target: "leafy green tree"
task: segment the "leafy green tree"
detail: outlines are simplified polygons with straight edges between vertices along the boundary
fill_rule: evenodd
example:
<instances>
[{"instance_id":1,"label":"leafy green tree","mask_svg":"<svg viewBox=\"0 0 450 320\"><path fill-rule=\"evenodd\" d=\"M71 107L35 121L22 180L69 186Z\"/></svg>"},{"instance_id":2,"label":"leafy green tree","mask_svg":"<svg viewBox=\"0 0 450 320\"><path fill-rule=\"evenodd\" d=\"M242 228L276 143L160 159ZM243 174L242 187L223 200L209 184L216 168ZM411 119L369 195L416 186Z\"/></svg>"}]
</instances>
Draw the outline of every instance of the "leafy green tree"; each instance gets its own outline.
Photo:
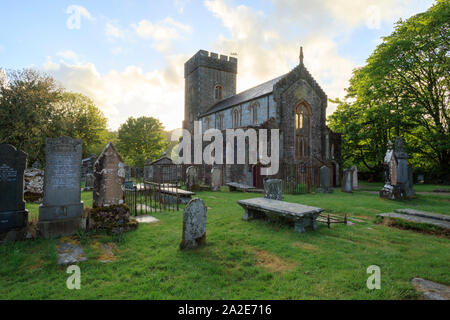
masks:
<instances>
[{"instance_id":1,"label":"leafy green tree","mask_svg":"<svg viewBox=\"0 0 450 320\"><path fill-rule=\"evenodd\" d=\"M45 137L55 136L57 133L57 128L54 124L54 120L57 116L57 112L54 106L61 98L63 89L57 85L56 81L49 76L32 69L25 69L23 70L13 70L6 72L6 79L3 78L0 88L0 143L7 143L12 145L27 152L29 156L28 161L31 162L38 159L42 162L44 158Z\"/></svg>"},{"instance_id":2,"label":"leafy green tree","mask_svg":"<svg viewBox=\"0 0 450 320\"><path fill-rule=\"evenodd\" d=\"M64 135L83 140L83 156L87 156L93 153L97 155L101 152L102 148L108 141L107 120L103 113L98 109L90 98L78 93L64 92L61 98L57 105L58 117L55 121L59 127L59 134Z\"/></svg>"},{"instance_id":3,"label":"leafy green tree","mask_svg":"<svg viewBox=\"0 0 450 320\"><path fill-rule=\"evenodd\" d=\"M415 167L439 174L448 174L450 170L449 93L450 65L449 46L450 0L439 0L430 9L407 20L398 22L393 33L384 39L369 58L365 66L354 71L350 84L346 101L336 101L338 105L337 111L329 118L330 126L333 130L343 133L344 158L364 166L370 171L381 171L383 158L387 141L398 135L403 137L412 157L411 161Z\"/></svg>"},{"instance_id":4,"label":"leafy green tree","mask_svg":"<svg viewBox=\"0 0 450 320\"><path fill-rule=\"evenodd\" d=\"M67 92L57 84L53 78L41 72L31 69L7 71L6 76L0 76L0 143L8 143L27 152L29 164L39 159L43 164L45 160L45 137L69 136L73 138L83 139L83 152L85 156L91 153L98 154L101 150L99 146L104 146L108 140L106 126L107 120L101 112L90 99L80 94Z\"/></svg>"},{"instance_id":5,"label":"leafy green tree","mask_svg":"<svg viewBox=\"0 0 450 320\"><path fill-rule=\"evenodd\" d=\"M141 117L137 118L129 117L126 122L121 125L118 131L118 140L117 147L122 156L127 163L141 167L145 164L146 158L155 158L160 157L167 146L167 142L164 136L164 128L160 121L152 117Z\"/></svg>"}]
</instances>

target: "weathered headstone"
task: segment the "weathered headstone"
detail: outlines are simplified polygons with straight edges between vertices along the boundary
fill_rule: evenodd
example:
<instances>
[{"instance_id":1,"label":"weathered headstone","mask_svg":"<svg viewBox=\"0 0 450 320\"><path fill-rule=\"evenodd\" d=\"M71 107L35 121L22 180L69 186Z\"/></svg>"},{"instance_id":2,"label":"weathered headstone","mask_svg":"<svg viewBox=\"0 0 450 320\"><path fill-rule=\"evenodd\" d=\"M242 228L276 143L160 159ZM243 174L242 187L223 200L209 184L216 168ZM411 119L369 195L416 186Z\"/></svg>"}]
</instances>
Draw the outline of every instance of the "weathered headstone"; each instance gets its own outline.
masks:
<instances>
[{"instance_id":1,"label":"weathered headstone","mask_svg":"<svg viewBox=\"0 0 450 320\"><path fill-rule=\"evenodd\" d=\"M94 181L95 179L93 174L91 173L87 173L85 177L85 188L83 188L87 191L92 190L94 186Z\"/></svg>"},{"instance_id":2,"label":"weathered headstone","mask_svg":"<svg viewBox=\"0 0 450 320\"><path fill-rule=\"evenodd\" d=\"M124 198L125 169L122 159L111 142L109 142L97 160L94 165L94 177L93 208L99 207L123 204Z\"/></svg>"},{"instance_id":3,"label":"weathered headstone","mask_svg":"<svg viewBox=\"0 0 450 320\"><path fill-rule=\"evenodd\" d=\"M264 198L276 200L280 200L281 201L283 197L282 192L282 180L280 179L268 179L264 181Z\"/></svg>"},{"instance_id":4,"label":"weathered headstone","mask_svg":"<svg viewBox=\"0 0 450 320\"><path fill-rule=\"evenodd\" d=\"M408 169L408 164L407 162L408 156L404 149L404 145L403 140L399 137L397 137L395 143L395 149L393 149L393 145L391 141L388 142L388 149L384 158L385 174L385 184L379 193L380 197L395 200L404 199L415 195L412 182L412 169Z\"/></svg>"},{"instance_id":5,"label":"weathered headstone","mask_svg":"<svg viewBox=\"0 0 450 320\"><path fill-rule=\"evenodd\" d=\"M45 150L46 152L46 164L44 182L44 195L43 202L39 208L39 220L37 225L40 235L46 238L64 236L76 233L82 226L82 221L81 217L83 210L83 203L81 200L81 173L82 140L77 139L73 139L69 137L62 137L58 138L47 138Z\"/></svg>"},{"instance_id":6,"label":"weathered headstone","mask_svg":"<svg viewBox=\"0 0 450 320\"><path fill-rule=\"evenodd\" d=\"M343 192L352 193L353 189L352 188L352 172L354 172L350 169L345 169L343 173L343 180L341 188L342 193Z\"/></svg>"},{"instance_id":7,"label":"weathered headstone","mask_svg":"<svg viewBox=\"0 0 450 320\"><path fill-rule=\"evenodd\" d=\"M320 186L317 191L321 193L331 193L334 191L332 187L331 186L331 172L330 168L324 165L320 169Z\"/></svg>"},{"instance_id":8,"label":"weathered headstone","mask_svg":"<svg viewBox=\"0 0 450 320\"><path fill-rule=\"evenodd\" d=\"M222 184L222 170L219 168L214 167L211 171L211 190L214 191L220 191L220 188Z\"/></svg>"},{"instance_id":9,"label":"weathered headstone","mask_svg":"<svg viewBox=\"0 0 450 320\"><path fill-rule=\"evenodd\" d=\"M0 234L12 229L26 227L28 220L28 212L25 208L25 202L23 197L24 189L24 172L26 165L27 154L24 152L10 145L4 144L0 144Z\"/></svg>"},{"instance_id":10,"label":"weathered headstone","mask_svg":"<svg viewBox=\"0 0 450 320\"><path fill-rule=\"evenodd\" d=\"M183 229L182 240L180 244L180 250L186 249L195 248L202 246L206 244L206 225L207 209L202 200L200 199L192 199L188 204L184 211L183 224Z\"/></svg>"},{"instance_id":11,"label":"weathered headstone","mask_svg":"<svg viewBox=\"0 0 450 320\"><path fill-rule=\"evenodd\" d=\"M198 171L197 167L193 166L189 166L186 170L186 186L188 190L191 190L196 189L199 183L198 182Z\"/></svg>"},{"instance_id":12,"label":"weathered headstone","mask_svg":"<svg viewBox=\"0 0 450 320\"><path fill-rule=\"evenodd\" d=\"M352 172L352 188L353 190L357 190L359 189L358 182L358 170L356 166L352 166L351 168Z\"/></svg>"}]
</instances>

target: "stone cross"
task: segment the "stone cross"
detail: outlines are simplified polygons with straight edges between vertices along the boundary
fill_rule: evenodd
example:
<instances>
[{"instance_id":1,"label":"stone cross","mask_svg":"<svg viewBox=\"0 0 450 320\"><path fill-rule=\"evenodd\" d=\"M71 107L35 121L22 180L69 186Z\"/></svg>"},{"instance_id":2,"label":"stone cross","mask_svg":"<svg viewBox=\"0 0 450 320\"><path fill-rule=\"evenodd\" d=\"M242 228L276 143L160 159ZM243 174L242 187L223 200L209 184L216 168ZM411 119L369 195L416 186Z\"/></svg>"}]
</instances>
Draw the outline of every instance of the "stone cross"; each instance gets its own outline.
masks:
<instances>
[{"instance_id":1,"label":"stone cross","mask_svg":"<svg viewBox=\"0 0 450 320\"><path fill-rule=\"evenodd\" d=\"M357 190L359 189L358 182L358 170L356 166L352 166L351 168L352 172L352 188L353 190Z\"/></svg>"},{"instance_id":2,"label":"stone cross","mask_svg":"<svg viewBox=\"0 0 450 320\"><path fill-rule=\"evenodd\" d=\"M70 235L75 233L81 228L81 217L83 210L83 203L81 200L81 169L82 141L79 139L73 139L69 137L61 137L59 138L47 138L45 150L46 154L46 163L44 181L44 193L43 202L39 208L39 219L37 227L41 235L46 238Z\"/></svg>"},{"instance_id":3,"label":"stone cross","mask_svg":"<svg viewBox=\"0 0 450 320\"><path fill-rule=\"evenodd\" d=\"M283 197L282 192L282 180L280 179L268 179L264 181L264 198L276 200L280 200L281 201Z\"/></svg>"},{"instance_id":4,"label":"stone cross","mask_svg":"<svg viewBox=\"0 0 450 320\"><path fill-rule=\"evenodd\" d=\"M324 165L320 169L320 187L317 191L320 193L331 193L334 191L332 187L331 186L331 172L330 168Z\"/></svg>"},{"instance_id":5,"label":"stone cross","mask_svg":"<svg viewBox=\"0 0 450 320\"><path fill-rule=\"evenodd\" d=\"M121 157L111 142L109 142L97 160L94 165L94 178L95 176L93 195L93 207L99 207L123 204L124 200L125 166Z\"/></svg>"},{"instance_id":6,"label":"stone cross","mask_svg":"<svg viewBox=\"0 0 450 320\"><path fill-rule=\"evenodd\" d=\"M352 193L353 189L352 188L352 170L350 169L345 169L343 173L343 180L341 190L343 192Z\"/></svg>"},{"instance_id":7,"label":"stone cross","mask_svg":"<svg viewBox=\"0 0 450 320\"><path fill-rule=\"evenodd\" d=\"M215 167L211 169L211 191L220 191L220 188L222 184L222 170L219 168Z\"/></svg>"},{"instance_id":8,"label":"stone cross","mask_svg":"<svg viewBox=\"0 0 450 320\"><path fill-rule=\"evenodd\" d=\"M184 211L182 240L180 244L180 250L196 248L202 246L206 245L206 227L207 209L202 200L200 199L194 199L189 202Z\"/></svg>"},{"instance_id":9,"label":"stone cross","mask_svg":"<svg viewBox=\"0 0 450 320\"><path fill-rule=\"evenodd\" d=\"M24 171L26 167L27 154L24 152L10 145L4 144L0 144L0 234L15 228L21 228L26 226L28 221L28 212L25 208L25 202L23 197L24 189Z\"/></svg>"}]
</instances>

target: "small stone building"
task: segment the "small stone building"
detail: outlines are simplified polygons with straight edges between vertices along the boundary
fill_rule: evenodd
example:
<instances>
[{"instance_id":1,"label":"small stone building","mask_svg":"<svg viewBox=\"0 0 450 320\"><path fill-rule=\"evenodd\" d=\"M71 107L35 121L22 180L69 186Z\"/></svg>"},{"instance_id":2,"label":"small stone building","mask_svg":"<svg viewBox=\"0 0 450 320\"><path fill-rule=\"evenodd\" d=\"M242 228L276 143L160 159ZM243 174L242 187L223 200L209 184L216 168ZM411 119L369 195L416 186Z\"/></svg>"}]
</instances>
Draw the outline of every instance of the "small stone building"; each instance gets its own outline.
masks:
<instances>
[{"instance_id":1,"label":"small stone building","mask_svg":"<svg viewBox=\"0 0 450 320\"><path fill-rule=\"evenodd\" d=\"M174 164L172 160L168 157L165 156L161 158L151 162L149 161L145 163L144 170L144 179L149 181L156 182L164 183L169 182L174 182L181 179L181 172L182 168Z\"/></svg>"},{"instance_id":2,"label":"small stone building","mask_svg":"<svg viewBox=\"0 0 450 320\"><path fill-rule=\"evenodd\" d=\"M231 128L280 129L280 164L288 166L301 164L309 167L319 168L325 164L332 169L332 185L339 185L341 166L341 135L331 131L326 124L327 96L305 67L303 60L303 51L301 47L300 51L299 64L291 71L240 93L236 94L237 59L235 58L201 50L185 63L185 116L182 128L189 130L193 135L194 121L201 121L203 132L212 128L223 130ZM226 182L233 181L261 187L262 179L259 175L261 164L246 164L244 165L225 165L224 176Z\"/></svg>"}]
</instances>

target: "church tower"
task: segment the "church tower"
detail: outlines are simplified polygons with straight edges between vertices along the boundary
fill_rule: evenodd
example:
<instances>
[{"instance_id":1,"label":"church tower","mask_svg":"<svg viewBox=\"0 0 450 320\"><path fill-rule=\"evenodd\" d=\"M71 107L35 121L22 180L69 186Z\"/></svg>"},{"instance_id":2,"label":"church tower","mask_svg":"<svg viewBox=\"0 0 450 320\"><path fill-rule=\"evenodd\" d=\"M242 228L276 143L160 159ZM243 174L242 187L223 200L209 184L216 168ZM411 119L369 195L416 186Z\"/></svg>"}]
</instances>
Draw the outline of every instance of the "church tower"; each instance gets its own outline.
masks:
<instances>
[{"instance_id":1,"label":"church tower","mask_svg":"<svg viewBox=\"0 0 450 320\"><path fill-rule=\"evenodd\" d=\"M190 59L186 62L184 67L185 77L185 111L183 124L183 128L189 130L192 134L194 121L198 120L198 116L204 113L215 104L220 101L236 94L237 58L230 57L211 52L200 50Z\"/></svg>"}]
</instances>

